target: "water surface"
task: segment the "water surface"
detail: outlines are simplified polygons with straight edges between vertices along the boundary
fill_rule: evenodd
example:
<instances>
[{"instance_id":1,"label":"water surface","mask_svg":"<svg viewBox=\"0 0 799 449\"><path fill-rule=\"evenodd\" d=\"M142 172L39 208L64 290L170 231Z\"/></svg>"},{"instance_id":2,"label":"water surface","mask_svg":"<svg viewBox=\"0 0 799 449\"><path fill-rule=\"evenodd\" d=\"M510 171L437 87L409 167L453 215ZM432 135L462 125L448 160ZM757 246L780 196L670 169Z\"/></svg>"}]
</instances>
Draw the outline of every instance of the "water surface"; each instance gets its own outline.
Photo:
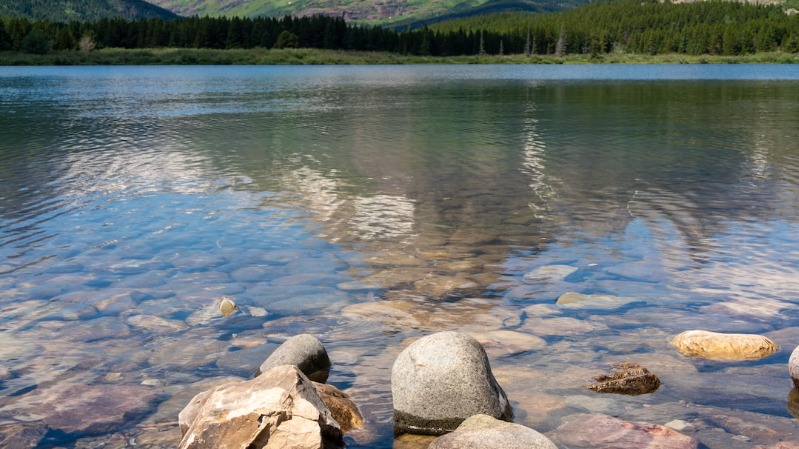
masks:
<instances>
[{"instance_id":1,"label":"water surface","mask_svg":"<svg viewBox=\"0 0 799 449\"><path fill-rule=\"evenodd\" d=\"M308 332L321 337L335 365L329 381L352 394L370 425L348 438L349 447L392 448L390 372L394 358L411 340L438 330L465 330L484 340L496 376L514 405L516 421L548 433L572 413L593 412L662 424L678 418L695 425L687 431L709 448L746 448L799 436L789 412L787 358L799 341L799 127L799 72L794 66L733 66L118 67L0 68L0 421L45 421L50 429L40 447L175 447L180 436L174 421L189 398L222 377L248 378L268 354L288 336ZM681 357L668 343L672 335L694 329L767 334L783 347L777 355L757 362L718 362ZM146 404L102 429L66 425L46 409L76 386L142 393ZM661 377L662 388L645 396L598 395L581 388L618 361L639 361ZM716 416L773 420L779 431L747 434ZM611 297L570 306L554 304L567 291ZM225 294L240 304L237 313L226 318L215 312L215 302Z\"/></svg>"}]
</instances>

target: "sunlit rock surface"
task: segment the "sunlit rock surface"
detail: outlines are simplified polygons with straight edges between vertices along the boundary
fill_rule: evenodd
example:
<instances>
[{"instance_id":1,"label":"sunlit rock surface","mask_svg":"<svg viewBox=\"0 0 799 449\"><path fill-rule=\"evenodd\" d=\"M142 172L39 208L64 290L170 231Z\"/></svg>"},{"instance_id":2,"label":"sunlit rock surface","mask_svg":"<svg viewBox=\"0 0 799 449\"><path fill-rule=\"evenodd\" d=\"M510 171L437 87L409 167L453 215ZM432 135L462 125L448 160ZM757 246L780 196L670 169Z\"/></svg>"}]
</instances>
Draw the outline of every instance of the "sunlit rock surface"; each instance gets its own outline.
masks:
<instances>
[{"instance_id":1,"label":"sunlit rock surface","mask_svg":"<svg viewBox=\"0 0 799 449\"><path fill-rule=\"evenodd\" d=\"M683 332L672 339L671 343L682 355L711 359L734 360L757 360L771 355L779 351L779 346L767 337L751 334L726 334L697 330Z\"/></svg>"},{"instance_id":2,"label":"sunlit rock surface","mask_svg":"<svg viewBox=\"0 0 799 449\"><path fill-rule=\"evenodd\" d=\"M300 371L312 380L323 383L327 380L331 366L331 362L323 345L315 336L308 334L301 334L289 338L276 349L260 366L256 375L263 373L272 368L283 365L290 365L297 366Z\"/></svg>"},{"instance_id":3,"label":"sunlit rock surface","mask_svg":"<svg viewBox=\"0 0 799 449\"><path fill-rule=\"evenodd\" d=\"M316 382L312 382L320 398L329 409L334 419L345 433L353 429L361 428L364 424L364 420L357 406L349 396L334 386Z\"/></svg>"},{"instance_id":4,"label":"sunlit rock surface","mask_svg":"<svg viewBox=\"0 0 799 449\"><path fill-rule=\"evenodd\" d=\"M244 447L262 449L289 447L299 449L326 449L344 446L340 428L318 395L311 381L294 366L285 365L275 367L248 381L227 384L199 393L180 414L181 427L186 429L179 447L183 449L231 449Z\"/></svg>"},{"instance_id":5,"label":"sunlit rock surface","mask_svg":"<svg viewBox=\"0 0 799 449\"><path fill-rule=\"evenodd\" d=\"M531 428L499 420L487 415L475 415L468 418L451 433L438 437L427 448L432 449L557 449L554 443L545 436Z\"/></svg>"},{"instance_id":6,"label":"sunlit rock surface","mask_svg":"<svg viewBox=\"0 0 799 449\"><path fill-rule=\"evenodd\" d=\"M484 414L510 421L512 410L505 394L493 376L485 351L477 340L465 334L454 332L441 332L424 337L410 345L397 358L391 371L391 384L394 412L394 425L396 433L442 434L455 429L463 420L475 414Z\"/></svg>"}]
</instances>

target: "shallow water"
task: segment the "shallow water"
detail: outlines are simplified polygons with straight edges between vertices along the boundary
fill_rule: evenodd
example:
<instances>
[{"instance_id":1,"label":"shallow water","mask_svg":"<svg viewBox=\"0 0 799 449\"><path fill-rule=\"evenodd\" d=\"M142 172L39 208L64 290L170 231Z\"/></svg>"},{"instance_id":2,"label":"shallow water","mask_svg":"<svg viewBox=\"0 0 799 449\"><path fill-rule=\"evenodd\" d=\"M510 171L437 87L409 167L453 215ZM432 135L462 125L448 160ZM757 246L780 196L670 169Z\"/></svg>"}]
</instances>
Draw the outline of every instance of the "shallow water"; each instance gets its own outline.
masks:
<instances>
[{"instance_id":1,"label":"shallow water","mask_svg":"<svg viewBox=\"0 0 799 449\"><path fill-rule=\"evenodd\" d=\"M248 378L283 338L305 331L320 336L335 363L330 382L349 392L365 413L367 428L348 437L349 448L412 447L408 442L392 443L390 373L394 358L411 340L435 331L459 329L484 340L496 376L514 405L516 421L548 433L566 416L588 411L663 424L677 418L689 422L704 448L746 447L799 437L789 410L788 354L799 344L799 72L793 66L599 66L579 67L432 66L428 67L170 67L0 68L0 422L45 421L50 429L39 447L176 447L177 414L192 396L222 377ZM672 335L694 328L766 334L783 347L777 355L755 362L720 362L683 358L668 344ZM598 395L583 388L611 362L638 361L660 376L663 385L656 393L640 396ZM124 403L132 412L103 425L65 423L60 410L82 409L87 403L64 404L63 395L81 386L145 398ZM758 432L719 423L718 414L772 420L776 430ZM613 296L568 307L554 303L565 292ZM240 309L228 318L216 313L215 302L224 294L234 299Z\"/></svg>"}]
</instances>

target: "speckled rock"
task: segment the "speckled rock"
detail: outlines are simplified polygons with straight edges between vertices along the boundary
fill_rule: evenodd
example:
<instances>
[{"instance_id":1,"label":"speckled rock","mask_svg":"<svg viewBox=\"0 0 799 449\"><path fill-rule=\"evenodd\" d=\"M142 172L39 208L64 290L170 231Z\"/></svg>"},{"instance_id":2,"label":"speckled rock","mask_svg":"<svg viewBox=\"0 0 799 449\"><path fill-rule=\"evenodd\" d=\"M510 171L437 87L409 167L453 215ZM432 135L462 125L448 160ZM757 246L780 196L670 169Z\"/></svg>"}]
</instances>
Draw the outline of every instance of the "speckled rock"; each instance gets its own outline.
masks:
<instances>
[{"instance_id":1,"label":"speckled rock","mask_svg":"<svg viewBox=\"0 0 799 449\"><path fill-rule=\"evenodd\" d=\"M668 427L650 423L636 423L624 421L607 415L599 414L578 414L567 418L566 422L548 435L559 446L571 449L695 449L699 446L697 440Z\"/></svg>"},{"instance_id":2,"label":"speckled rock","mask_svg":"<svg viewBox=\"0 0 799 449\"><path fill-rule=\"evenodd\" d=\"M453 432L437 438L429 445L427 449L557 449L556 445L545 436L530 428L517 424L510 423L498 420L490 416L479 414L468 418Z\"/></svg>"},{"instance_id":3,"label":"speckled rock","mask_svg":"<svg viewBox=\"0 0 799 449\"><path fill-rule=\"evenodd\" d=\"M651 393L657 390L660 385L660 379L646 368L636 363L616 363L611 366L617 370L613 373L594 377L597 382L589 385L586 388L599 393L615 393L633 395Z\"/></svg>"},{"instance_id":4,"label":"speckled rock","mask_svg":"<svg viewBox=\"0 0 799 449\"><path fill-rule=\"evenodd\" d=\"M682 354L686 356L694 356L709 359L734 360L757 360L771 355L779 351L779 346L767 337L754 334L727 334L698 330L684 331L672 339L671 343Z\"/></svg>"},{"instance_id":5,"label":"speckled rock","mask_svg":"<svg viewBox=\"0 0 799 449\"><path fill-rule=\"evenodd\" d=\"M512 410L505 394L493 376L485 351L478 341L467 334L455 332L440 332L420 339L409 346L398 356L392 368L391 383L394 411L394 427L396 433L410 433L439 435L452 431L467 418L476 414L484 414L509 421L512 417Z\"/></svg>"},{"instance_id":6,"label":"speckled rock","mask_svg":"<svg viewBox=\"0 0 799 449\"><path fill-rule=\"evenodd\" d=\"M329 357L322 343L315 337L309 334L301 334L289 338L270 355L260 366L256 376L274 367L284 365L295 365L311 380L322 383L326 382L331 366Z\"/></svg>"},{"instance_id":7,"label":"speckled rock","mask_svg":"<svg viewBox=\"0 0 799 449\"><path fill-rule=\"evenodd\" d=\"M179 415L181 429L186 428L179 449L237 449L241 448L258 449L282 448L303 449L331 449L344 447L341 430L328 409L318 395L312 383L296 366L282 365L270 369L254 379L248 381L225 384L199 394L190 403Z\"/></svg>"},{"instance_id":8,"label":"speckled rock","mask_svg":"<svg viewBox=\"0 0 799 449\"><path fill-rule=\"evenodd\" d=\"M799 345L792 352L788 363L790 376L792 379L795 386L799 388Z\"/></svg>"}]
</instances>

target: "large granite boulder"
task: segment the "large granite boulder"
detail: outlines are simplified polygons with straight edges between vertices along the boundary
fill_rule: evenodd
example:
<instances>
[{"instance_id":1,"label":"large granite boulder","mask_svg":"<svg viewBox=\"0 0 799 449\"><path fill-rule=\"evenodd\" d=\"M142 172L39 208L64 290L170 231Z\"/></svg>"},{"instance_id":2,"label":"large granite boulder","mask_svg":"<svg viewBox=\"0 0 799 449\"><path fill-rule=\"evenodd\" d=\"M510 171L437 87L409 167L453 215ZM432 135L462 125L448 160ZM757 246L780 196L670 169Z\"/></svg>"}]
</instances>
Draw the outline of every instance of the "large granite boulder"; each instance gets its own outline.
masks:
<instances>
[{"instance_id":1,"label":"large granite boulder","mask_svg":"<svg viewBox=\"0 0 799 449\"><path fill-rule=\"evenodd\" d=\"M695 449L699 446L697 440L668 427L650 423L638 422L634 423L621 420L617 418L601 414L579 414L568 417L566 422L549 434L550 438L560 446L572 449Z\"/></svg>"},{"instance_id":2,"label":"large granite boulder","mask_svg":"<svg viewBox=\"0 0 799 449\"><path fill-rule=\"evenodd\" d=\"M556 445L545 436L530 428L517 424L510 423L498 420L490 416L481 414L473 416L467 419L453 432L437 438L429 445L427 449L557 449Z\"/></svg>"},{"instance_id":3,"label":"large granite boulder","mask_svg":"<svg viewBox=\"0 0 799 449\"><path fill-rule=\"evenodd\" d=\"M303 449L328 449L344 447L341 430L328 409L319 397L313 384L296 366L286 365L272 368L252 380L224 384L197 395L179 415L180 426L184 433L179 449L265 449L280 448Z\"/></svg>"},{"instance_id":4,"label":"large granite boulder","mask_svg":"<svg viewBox=\"0 0 799 449\"><path fill-rule=\"evenodd\" d=\"M732 360L757 360L771 355L779 351L779 346L767 337L754 334L731 334L717 333L701 330L691 330L680 333L672 339L671 343L682 354L686 356L694 356L709 359Z\"/></svg>"},{"instance_id":5,"label":"large granite boulder","mask_svg":"<svg viewBox=\"0 0 799 449\"><path fill-rule=\"evenodd\" d=\"M398 356L392 368L391 383L393 400L395 433L409 433L439 435L455 430L466 418L476 414L483 414L509 421L512 417L512 410L505 393L494 378L485 351L478 341L467 334L455 332L441 332L423 338L410 345Z\"/></svg>"},{"instance_id":6,"label":"large granite boulder","mask_svg":"<svg viewBox=\"0 0 799 449\"><path fill-rule=\"evenodd\" d=\"M328 377L331 363L325 348L317 338L308 334L302 334L291 337L281 345L261 364L256 376L274 367L284 365L295 365L310 379L316 382L325 383Z\"/></svg>"},{"instance_id":7,"label":"large granite boulder","mask_svg":"<svg viewBox=\"0 0 799 449\"><path fill-rule=\"evenodd\" d=\"M789 365L789 374L792 379L795 387L799 388L799 345L793 351L790 357L788 365Z\"/></svg>"}]
</instances>

